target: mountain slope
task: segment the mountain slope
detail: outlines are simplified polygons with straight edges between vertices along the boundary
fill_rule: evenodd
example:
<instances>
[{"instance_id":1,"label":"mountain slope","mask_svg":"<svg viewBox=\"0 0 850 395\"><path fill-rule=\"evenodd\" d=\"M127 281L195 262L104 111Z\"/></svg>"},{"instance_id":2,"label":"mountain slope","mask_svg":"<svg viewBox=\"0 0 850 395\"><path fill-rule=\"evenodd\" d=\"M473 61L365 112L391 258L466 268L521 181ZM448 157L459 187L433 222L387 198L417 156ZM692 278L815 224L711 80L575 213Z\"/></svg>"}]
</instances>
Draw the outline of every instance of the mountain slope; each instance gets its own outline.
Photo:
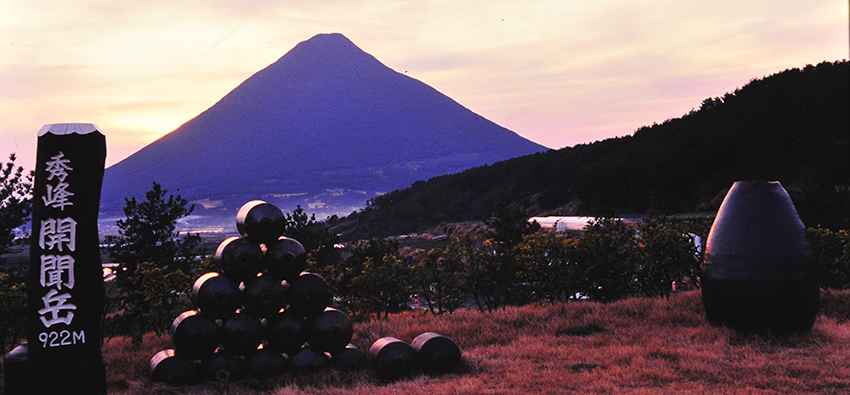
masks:
<instances>
[{"instance_id":1,"label":"mountain slope","mask_svg":"<svg viewBox=\"0 0 850 395\"><path fill-rule=\"evenodd\" d=\"M779 180L789 192L804 222L809 226L821 225L845 229L850 227L850 113L850 65L843 61L789 70L761 79L754 79L744 87L722 97L705 99L700 109L682 117L639 129L633 135L526 156L468 170L455 175L437 177L372 199L367 209L346 219L349 228L360 229L350 236L403 234L434 226L446 221L481 220L490 216L496 204L506 204L526 210L529 215L669 214L714 211L734 181L746 179Z\"/></svg>"},{"instance_id":2,"label":"mountain slope","mask_svg":"<svg viewBox=\"0 0 850 395\"><path fill-rule=\"evenodd\" d=\"M142 195L154 181L190 200L205 204L200 214L232 216L241 204L254 199L262 199L292 210L299 204L321 214L348 213L363 206L367 199L387 191L407 186L416 181L547 149L481 117L425 84L390 69L339 34L322 34L300 43L277 61L249 78L211 107L177 129L106 170L102 209L108 215L121 209L125 197Z\"/></svg>"}]
</instances>

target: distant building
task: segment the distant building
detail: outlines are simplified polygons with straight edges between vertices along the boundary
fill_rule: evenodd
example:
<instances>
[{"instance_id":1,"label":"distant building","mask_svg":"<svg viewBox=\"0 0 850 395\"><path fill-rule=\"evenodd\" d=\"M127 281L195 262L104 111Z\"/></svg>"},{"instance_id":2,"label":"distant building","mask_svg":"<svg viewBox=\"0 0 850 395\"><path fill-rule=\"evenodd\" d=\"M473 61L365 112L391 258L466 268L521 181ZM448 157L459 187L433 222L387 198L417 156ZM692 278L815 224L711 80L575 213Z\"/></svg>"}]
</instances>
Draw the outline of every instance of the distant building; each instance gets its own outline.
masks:
<instances>
[{"instance_id":1,"label":"distant building","mask_svg":"<svg viewBox=\"0 0 850 395\"><path fill-rule=\"evenodd\" d=\"M588 223L590 221L594 219L593 217L581 216L547 216L543 217L532 217L527 220L530 222L536 221L541 227L541 229L550 229L555 231L558 233L564 233L569 230L582 230Z\"/></svg>"}]
</instances>

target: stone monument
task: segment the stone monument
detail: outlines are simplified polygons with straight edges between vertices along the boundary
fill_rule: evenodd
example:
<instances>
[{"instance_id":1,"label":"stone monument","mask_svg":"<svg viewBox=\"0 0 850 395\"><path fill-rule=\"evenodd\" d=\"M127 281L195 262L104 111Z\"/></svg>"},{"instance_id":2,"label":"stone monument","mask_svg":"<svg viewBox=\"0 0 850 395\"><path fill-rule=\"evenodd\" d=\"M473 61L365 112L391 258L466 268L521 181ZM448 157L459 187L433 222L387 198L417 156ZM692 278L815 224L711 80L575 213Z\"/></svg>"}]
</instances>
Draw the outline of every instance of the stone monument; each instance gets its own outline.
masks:
<instances>
[{"instance_id":1,"label":"stone monument","mask_svg":"<svg viewBox=\"0 0 850 395\"><path fill-rule=\"evenodd\" d=\"M101 321L104 303L104 290L97 223L106 152L105 137L94 124L74 123L70 124L47 124L39 131L36 169L34 181L29 274L27 278L28 294L28 360L33 378L29 394L106 394L105 368L101 351L102 332Z\"/></svg>"}]
</instances>

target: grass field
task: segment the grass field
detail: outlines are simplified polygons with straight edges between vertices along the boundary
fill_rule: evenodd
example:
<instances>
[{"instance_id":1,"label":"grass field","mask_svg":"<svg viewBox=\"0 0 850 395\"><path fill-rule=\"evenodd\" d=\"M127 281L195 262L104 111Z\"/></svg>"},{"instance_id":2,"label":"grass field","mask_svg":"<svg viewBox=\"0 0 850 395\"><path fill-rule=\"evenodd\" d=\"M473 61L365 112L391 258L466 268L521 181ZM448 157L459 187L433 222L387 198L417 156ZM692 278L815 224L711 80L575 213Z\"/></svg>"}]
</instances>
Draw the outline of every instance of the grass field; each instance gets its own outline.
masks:
<instances>
[{"instance_id":1,"label":"grass field","mask_svg":"<svg viewBox=\"0 0 850 395\"><path fill-rule=\"evenodd\" d=\"M390 335L409 342L425 330L437 332L453 338L463 348L463 363L459 372L441 376L418 375L392 382L382 381L372 370L344 372L329 368L307 373L290 372L271 380L248 379L233 383L205 383L183 387L174 387L148 381L148 364L150 357L161 349L170 347L170 338L148 336L138 350L127 339L115 338L107 341L104 348L110 394L280 394L559 394L563 393L638 394L676 393L805 394L850 393L850 292L823 291L821 312L810 334L781 338L739 335L729 329L710 326L705 320L698 291L691 291L666 299L634 298L609 304L575 302L536 306L511 307L491 313L463 310L449 315L437 316L418 311L392 315L389 319L355 323L354 344L365 350L378 338Z\"/></svg>"}]
</instances>

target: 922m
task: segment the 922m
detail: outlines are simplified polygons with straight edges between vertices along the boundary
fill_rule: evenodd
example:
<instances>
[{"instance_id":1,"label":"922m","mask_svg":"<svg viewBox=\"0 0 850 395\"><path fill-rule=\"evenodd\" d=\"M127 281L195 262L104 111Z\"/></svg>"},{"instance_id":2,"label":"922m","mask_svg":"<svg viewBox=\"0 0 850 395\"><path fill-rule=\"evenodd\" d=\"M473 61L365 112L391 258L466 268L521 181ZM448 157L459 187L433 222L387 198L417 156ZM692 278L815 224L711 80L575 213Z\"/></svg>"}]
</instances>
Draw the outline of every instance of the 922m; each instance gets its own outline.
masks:
<instances>
[{"instance_id":1,"label":"922m","mask_svg":"<svg viewBox=\"0 0 850 395\"><path fill-rule=\"evenodd\" d=\"M52 347L57 347L75 345L79 343L81 344L85 344L85 331L73 331L63 330L58 332L55 331L39 333L38 338L43 344L43 348Z\"/></svg>"}]
</instances>

